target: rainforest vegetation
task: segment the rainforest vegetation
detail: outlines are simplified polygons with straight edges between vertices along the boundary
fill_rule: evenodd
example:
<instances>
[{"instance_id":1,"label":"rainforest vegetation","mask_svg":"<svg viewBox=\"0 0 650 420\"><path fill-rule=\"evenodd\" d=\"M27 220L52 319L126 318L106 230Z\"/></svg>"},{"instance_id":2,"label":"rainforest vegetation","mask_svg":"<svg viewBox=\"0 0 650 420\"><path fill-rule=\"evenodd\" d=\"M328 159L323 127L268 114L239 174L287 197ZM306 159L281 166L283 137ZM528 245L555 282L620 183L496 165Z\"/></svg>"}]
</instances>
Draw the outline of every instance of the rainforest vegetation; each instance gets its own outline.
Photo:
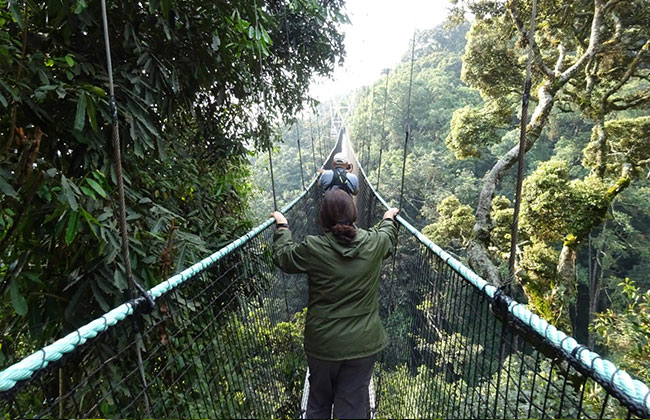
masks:
<instances>
[{"instance_id":1,"label":"rainforest vegetation","mask_svg":"<svg viewBox=\"0 0 650 420\"><path fill-rule=\"evenodd\" d=\"M641 0L625 7L621 2L583 2L540 4L533 56L531 99L517 258L517 275L511 290L515 299L527 303L532 310L647 381L650 377L645 366L650 357L650 160L650 32L645 22L650 18L650 4ZM405 44L403 60L378 76L376 82L342 99L355 109L348 125L357 154L371 182L388 201L396 204L399 196L403 148L408 121L410 130L403 215L431 239L468 263L475 271L498 286L508 282L508 265L515 187L521 101L526 65L526 28L530 2L455 2L447 24L416 33L411 110L411 120L407 121L407 100L410 71L411 48ZM297 135L302 132L302 154L310 153L309 127L306 122L285 128L285 141L277 151L282 166L275 170L280 192L291 191L287 198L299 194ZM259 162L254 173L267 173L268 159ZM303 162L305 173L313 176L310 159ZM593 15L599 20L597 34L591 25ZM464 19L469 11L475 18L470 24ZM329 110L324 106L320 114L328 118Z\"/></svg>"},{"instance_id":2,"label":"rainforest vegetation","mask_svg":"<svg viewBox=\"0 0 650 420\"><path fill-rule=\"evenodd\" d=\"M525 66L530 1L450 0L451 12L445 24L415 32L412 92L409 96L412 50L405 44L403 59L377 76L375 82L336 100L350 108L346 128L369 180L387 201L398 204L406 128L409 132L402 215L424 234L496 286L508 285L514 298L642 380L650 382L650 98L650 3L645 0L588 0L539 2L532 54L532 84L515 278L509 279L508 266ZM153 0L141 2L107 2L125 180L128 230L134 279L147 289L220 248L266 219L273 208L273 186L279 208L294 199L314 178L336 141L330 125L331 102L319 103L308 95L312 75L328 76L345 56L342 26L348 22L342 0L212 2ZM78 0L0 1L0 330L0 369L125 301L130 296L121 252L106 65L100 3ZM283 372L286 382L270 385L286 398L277 402L280 415L291 416L300 399L305 360L294 357L300 345L304 312L274 325L261 309L254 329L235 315L218 337L222 341L251 336L242 352L268 355L253 362L260 374L267 365ZM418 398L443 387L435 366L406 367L397 364L383 382L390 397L429 413ZM382 412L398 418L385 397ZM401 312L386 320L399 330ZM227 345L218 352L226 359L235 350ZM271 184L269 149L275 170ZM270 347L260 353L256 343Z\"/></svg>"},{"instance_id":3,"label":"rainforest vegetation","mask_svg":"<svg viewBox=\"0 0 650 420\"><path fill-rule=\"evenodd\" d=\"M132 264L135 279L148 288L227 243L252 226L245 214L250 191L248 155L271 146L277 121L293 116L306 100L311 74L328 75L344 54L340 25L346 21L341 1L256 3L248 1L222 2L107 2L126 189L126 201ZM112 161L111 126L100 2L48 1L0 1L0 232L0 290L2 297L0 320L3 338L0 360L20 354L28 343L39 346L124 301L127 292L117 219L116 175Z\"/></svg>"},{"instance_id":4,"label":"rainforest vegetation","mask_svg":"<svg viewBox=\"0 0 650 420\"><path fill-rule=\"evenodd\" d=\"M543 317L605 353L624 368L650 380L645 364L650 358L650 284L647 273L650 268L650 31L646 23L650 13L650 5L642 0L626 6L619 2L540 2L533 55L531 113L527 127L526 161L513 295ZM447 25L416 34L411 116L404 213L435 242L462 257L478 273L497 286L508 282L507 265L510 243L519 134L518 126L526 64L525 16L530 15L530 4L522 2L457 2ZM383 148L380 193L394 202L398 194L406 123L406 97L409 78L410 52L405 49L404 61L357 94L352 134L371 180L378 179L379 148ZM470 27L463 18L468 11L475 17ZM387 97L385 119L382 110Z\"/></svg>"}]
</instances>

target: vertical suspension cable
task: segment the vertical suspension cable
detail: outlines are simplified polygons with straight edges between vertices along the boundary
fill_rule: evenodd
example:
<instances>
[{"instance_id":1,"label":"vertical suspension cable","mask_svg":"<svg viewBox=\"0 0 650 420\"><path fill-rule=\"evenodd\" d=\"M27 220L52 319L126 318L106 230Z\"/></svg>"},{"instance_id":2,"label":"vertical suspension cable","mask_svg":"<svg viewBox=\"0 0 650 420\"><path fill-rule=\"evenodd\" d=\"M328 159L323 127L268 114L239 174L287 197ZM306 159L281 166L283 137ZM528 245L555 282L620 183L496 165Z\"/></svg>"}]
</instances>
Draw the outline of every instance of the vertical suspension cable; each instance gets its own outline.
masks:
<instances>
[{"instance_id":1,"label":"vertical suspension cable","mask_svg":"<svg viewBox=\"0 0 650 420\"><path fill-rule=\"evenodd\" d=\"M526 127L528 116L528 108L531 83L532 51L534 40L535 21L537 8L537 0L533 0L530 22L529 34L527 53L528 54L527 61L526 76L522 101L520 128L520 136L518 154L518 164L515 203L511 233L511 238L509 262L509 278L505 285L508 290L510 285L515 279L516 247L517 248L518 225L524 170L524 165L527 132Z\"/></svg>"},{"instance_id":2,"label":"vertical suspension cable","mask_svg":"<svg viewBox=\"0 0 650 420\"><path fill-rule=\"evenodd\" d=\"M113 155L116 173L118 192L118 204L120 212L120 233L122 242L121 245L127 279L132 289L133 287L133 279L129 253L127 229L122 166L121 163L121 155L117 109L114 91L114 84L112 72L112 65L105 0L102 0L102 15L104 30L105 49L107 62L107 69L109 81L109 103L111 112L112 128L112 137Z\"/></svg>"},{"instance_id":3,"label":"vertical suspension cable","mask_svg":"<svg viewBox=\"0 0 650 420\"><path fill-rule=\"evenodd\" d=\"M373 82L370 92L369 119L367 132L367 136L366 140L364 144L367 145L367 152L368 150L367 156L362 148L363 158L363 162L359 164L365 167L368 163L369 158L371 149L370 146L372 143L373 114L374 102L374 92L375 86Z\"/></svg>"},{"instance_id":4,"label":"vertical suspension cable","mask_svg":"<svg viewBox=\"0 0 650 420\"><path fill-rule=\"evenodd\" d=\"M312 117L310 114L309 121L309 126L311 142L312 154L314 168L314 172L317 171L318 167L317 166L315 152L314 137L313 132Z\"/></svg>"},{"instance_id":5,"label":"vertical suspension cable","mask_svg":"<svg viewBox=\"0 0 650 420\"><path fill-rule=\"evenodd\" d=\"M375 90L375 86L374 82L372 88L371 93L370 114L370 125L368 141L368 145L372 144L373 134L373 129L374 107L374 98ZM370 146L368 149L369 153L368 156L369 158L370 150Z\"/></svg>"},{"instance_id":6,"label":"vertical suspension cable","mask_svg":"<svg viewBox=\"0 0 650 420\"><path fill-rule=\"evenodd\" d=\"M367 157L365 152L366 146L368 139L364 136L360 136L361 140L359 144L359 149L360 155L359 164L361 167L365 167L364 160L364 159L367 160Z\"/></svg>"},{"instance_id":7,"label":"vertical suspension cable","mask_svg":"<svg viewBox=\"0 0 650 420\"><path fill-rule=\"evenodd\" d=\"M411 99L411 95L413 76L414 58L416 33L414 31L412 47L412 51L410 73L410 79L407 100L407 114L405 132L405 139L403 157L401 184L399 201L399 205L398 209L401 210L403 197L404 187L406 158L410 127ZM391 275L393 283L395 282L396 272L397 248L398 250L399 239L400 223L397 226L397 239L392 254L392 271ZM379 185L379 175L378 177L378 187ZM386 82L386 88L388 86ZM380 164L381 166L381 159Z\"/></svg>"},{"instance_id":8,"label":"vertical suspension cable","mask_svg":"<svg viewBox=\"0 0 650 420\"><path fill-rule=\"evenodd\" d=\"M297 143L299 155L300 171L302 186L303 190L305 190L305 184L303 168L303 163L301 150L300 135L299 125L300 124L296 123L296 129Z\"/></svg>"},{"instance_id":9,"label":"vertical suspension cable","mask_svg":"<svg viewBox=\"0 0 650 420\"><path fill-rule=\"evenodd\" d=\"M272 146L270 138L267 145L268 149L269 165L270 172L274 211L278 211L277 199L275 185L273 166L272 157ZM262 54L261 47L258 40L258 48L259 78L262 79ZM257 10L257 1L255 1L254 4L255 22L256 26L259 26L259 22ZM262 104L266 104L266 95L264 91L263 92ZM288 36L287 39L288 42Z\"/></svg>"},{"instance_id":10,"label":"vertical suspension cable","mask_svg":"<svg viewBox=\"0 0 650 420\"><path fill-rule=\"evenodd\" d=\"M390 69L385 69L382 73L386 74L385 88L384 97L383 110L381 124L381 138L379 146L379 158L378 167L376 189L379 193L382 159L382 151L384 146L384 142L386 138L385 125L385 121L387 105L388 83ZM370 154L370 145L368 150Z\"/></svg>"},{"instance_id":11,"label":"vertical suspension cable","mask_svg":"<svg viewBox=\"0 0 650 420\"><path fill-rule=\"evenodd\" d=\"M268 145L269 165L270 172L273 200L274 210L277 211L278 209L276 194L273 166L272 159L272 148L270 144Z\"/></svg>"},{"instance_id":12,"label":"vertical suspension cable","mask_svg":"<svg viewBox=\"0 0 650 420\"><path fill-rule=\"evenodd\" d=\"M305 190L305 183L304 179L302 158L300 140L300 135L298 125L297 123L296 126L297 142L299 153L300 167L300 171L302 186L303 190ZM288 56L291 56L291 43L289 35L289 31L288 20L287 16L288 14L286 5L284 5L284 13L285 35L288 52Z\"/></svg>"},{"instance_id":13,"label":"vertical suspension cable","mask_svg":"<svg viewBox=\"0 0 650 420\"><path fill-rule=\"evenodd\" d=\"M119 221L123 255L126 275L129 287L129 298L132 298L136 288L145 296L149 296L145 290L134 280L130 260L127 230L126 211L120 144L118 113L116 104L108 24L107 11L105 0L101 0L102 16L105 50L109 83L109 103L111 112L113 156L116 172L118 191L118 202L120 213L120 217ZM136 329L135 349L140 377L143 385L143 393L145 408L145 417L150 417L150 405L147 390L148 387L143 367L142 350L143 345L141 333ZM153 300L149 297L148 300L150 305L153 306Z\"/></svg>"},{"instance_id":14,"label":"vertical suspension cable","mask_svg":"<svg viewBox=\"0 0 650 420\"><path fill-rule=\"evenodd\" d=\"M317 133L319 145L319 153L320 157L319 161L322 162L324 161L324 157L322 145L322 141L321 130L320 122L317 118L316 123Z\"/></svg>"},{"instance_id":15,"label":"vertical suspension cable","mask_svg":"<svg viewBox=\"0 0 650 420\"><path fill-rule=\"evenodd\" d=\"M406 129L406 137L404 146L404 150L401 185L399 204L400 211L402 207L402 203L404 184L404 180L406 156L410 125L410 120L411 92L413 71L415 40L415 32L414 30L413 40L410 75L410 80L408 94ZM399 241L400 223L397 226L397 238L392 254L392 263L391 276L393 284L395 283L396 273L397 252ZM381 166L381 146L380 148L380 168ZM378 187L379 185L379 173L378 175ZM379 404L379 400L377 400L377 404ZM386 89L388 85L386 82ZM391 294L393 290L391 287Z\"/></svg>"},{"instance_id":16,"label":"vertical suspension cable","mask_svg":"<svg viewBox=\"0 0 650 420\"><path fill-rule=\"evenodd\" d=\"M368 146L367 151L368 149L368 156L364 156L364 164L361 164L365 167L368 163L369 156L370 152L370 145L372 142L373 115L374 111L374 98L375 84L373 83L370 94L370 102L369 111L370 115L369 120L367 132L367 137L365 142Z\"/></svg>"},{"instance_id":17,"label":"vertical suspension cable","mask_svg":"<svg viewBox=\"0 0 650 420\"><path fill-rule=\"evenodd\" d=\"M410 77L408 93L407 104L407 116L405 130L405 140L403 154L403 161L401 179L401 183L399 203L399 209L402 209L404 189L405 175L405 168L407 155L408 143L410 133L411 125L411 98L413 78L414 59L415 53L415 46L416 36L415 31L413 36L412 51L411 63L410 72Z\"/></svg>"}]
</instances>

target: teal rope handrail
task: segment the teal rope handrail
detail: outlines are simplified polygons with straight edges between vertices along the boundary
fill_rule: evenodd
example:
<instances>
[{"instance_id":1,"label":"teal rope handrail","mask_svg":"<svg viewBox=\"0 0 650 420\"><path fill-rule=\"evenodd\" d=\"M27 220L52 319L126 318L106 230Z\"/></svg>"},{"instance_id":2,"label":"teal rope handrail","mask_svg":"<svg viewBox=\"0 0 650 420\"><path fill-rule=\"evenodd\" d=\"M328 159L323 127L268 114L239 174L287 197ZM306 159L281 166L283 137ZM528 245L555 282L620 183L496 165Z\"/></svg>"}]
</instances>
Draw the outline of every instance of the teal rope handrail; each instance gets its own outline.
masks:
<instances>
[{"instance_id":1,"label":"teal rope handrail","mask_svg":"<svg viewBox=\"0 0 650 420\"><path fill-rule=\"evenodd\" d=\"M10 391L18 382L30 379L35 372L44 368L52 362L58 361L65 355L71 352L91 339L127 318L135 312L135 301L129 301L117 307L60 339L1 371L0 376L0 392ZM205 270L224 257L243 245L273 224L275 219L269 218L258 226L214 253L164 281L147 291L147 293L154 301L163 295L178 287L189 279ZM319 176L317 175L306 188L292 201L281 210L284 214L293 207L315 186ZM335 145L323 166L331 159L337 146Z\"/></svg>"},{"instance_id":2,"label":"teal rope handrail","mask_svg":"<svg viewBox=\"0 0 650 420\"><path fill-rule=\"evenodd\" d=\"M17 382L29 379L35 372L44 368L50 363L57 361L89 340L122 321L135 312L135 302L127 302L117 307L100 317L92 321L51 344L34 353L0 372L0 392L4 392L13 388ZM176 288L195 275L200 273L256 236L272 224L275 220L271 218L216 252L150 289L147 293L154 301L163 295ZM316 184L317 176L304 191L294 200L282 209L282 212L287 212Z\"/></svg>"},{"instance_id":3,"label":"teal rope handrail","mask_svg":"<svg viewBox=\"0 0 650 420\"><path fill-rule=\"evenodd\" d=\"M627 397L638 406L644 408L646 413L650 413L650 388L643 382L633 378L625 371L616 367L616 365L580 343L576 339L560 330L526 308L524 304L511 300L508 304L507 310L512 316L530 327L538 334L549 342L555 349L575 358L585 370L593 372L600 383L610 383L619 394ZM475 288L486 295L493 301L496 297L498 289L441 248L420 232L402 217L398 215L396 218L401 225L417 238L419 242L428 248ZM373 193L386 209L391 207L369 182L368 185ZM359 167L363 177L367 178L364 169Z\"/></svg>"},{"instance_id":4,"label":"teal rope handrail","mask_svg":"<svg viewBox=\"0 0 650 420\"><path fill-rule=\"evenodd\" d=\"M567 355L567 359L579 365L601 384L608 384L616 393L650 414L650 390L647 385L619 369L611 362L577 342L574 338L559 330L529 310L522 304L515 301L507 300L507 312L509 316L528 326L558 352ZM28 379L37 371L56 361L79 346L133 314L136 306L134 302L127 302L22 360L0 372L0 392L11 390L17 382ZM273 224L273 219L269 219L220 250L149 290L150 296L155 299L170 291L232 252ZM399 215L396 219L403 227L417 238L419 242L439 257L478 291L485 294L492 302L498 298L498 289L486 281L430 240ZM305 190L281 211L286 212L290 209L313 188L318 178L316 176ZM388 204L369 183L373 195L388 209ZM359 167L362 176L367 178L363 168ZM342 137L339 133L339 143Z\"/></svg>"}]
</instances>

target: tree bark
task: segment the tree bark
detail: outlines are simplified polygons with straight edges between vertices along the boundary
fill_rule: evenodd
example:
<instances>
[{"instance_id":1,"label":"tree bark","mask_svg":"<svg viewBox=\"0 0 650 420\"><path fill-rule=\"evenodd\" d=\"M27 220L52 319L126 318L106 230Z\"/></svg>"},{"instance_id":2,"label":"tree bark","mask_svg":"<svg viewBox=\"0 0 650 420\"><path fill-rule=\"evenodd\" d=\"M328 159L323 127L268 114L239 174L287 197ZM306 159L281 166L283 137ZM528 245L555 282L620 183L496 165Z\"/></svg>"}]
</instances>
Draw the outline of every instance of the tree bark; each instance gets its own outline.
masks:
<instances>
[{"instance_id":1,"label":"tree bark","mask_svg":"<svg viewBox=\"0 0 650 420\"><path fill-rule=\"evenodd\" d=\"M571 293L569 297L575 297L576 287L575 289L574 274L576 259L576 251L577 245L574 241L569 244L565 243L563 246L558 260L557 271L564 287L567 293Z\"/></svg>"},{"instance_id":2,"label":"tree bark","mask_svg":"<svg viewBox=\"0 0 650 420\"><path fill-rule=\"evenodd\" d=\"M593 268L590 279L589 290L589 295L590 299L589 304L588 325L590 325L594 318L598 308L598 304L601 288L604 271L600 257L605 251L605 250L596 249L592 264ZM593 331L587 330L588 336L587 342L589 347L593 349L594 343ZM606 228L606 221L605 223L602 232L605 232ZM592 259L591 250L590 249L590 264Z\"/></svg>"},{"instance_id":3,"label":"tree bark","mask_svg":"<svg viewBox=\"0 0 650 420\"><path fill-rule=\"evenodd\" d=\"M606 203L607 207L602 209L602 216L591 220L591 224L588 229L583 230L587 233L575 235L571 240L565 240L558 262L557 271L561 281L566 287L567 293L575 293L575 284L572 277L576 267L576 251L578 246L591 231L601 225L605 219L606 213L606 209L610 206L614 199L630 185L630 179L631 165L625 163L622 170L621 176L614 185L609 188L606 194ZM574 287L569 287L572 283Z\"/></svg>"},{"instance_id":4,"label":"tree bark","mask_svg":"<svg viewBox=\"0 0 650 420\"><path fill-rule=\"evenodd\" d=\"M526 152L530 150L538 139L552 109L557 92L585 66L599 50L603 15L610 4L603 5L603 0L594 0L594 14L592 19L589 43L586 49L578 59L563 72L559 72L564 56L563 48L560 48L560 57L552 76L547 68L540 68L545 80L538 90L538 102L527 128ZM473 230L474 236L468 247L468 257L470 266L480 275L491 283L501 286L503 282L498 273L497 267L489 256L488 249L491 229L490 214L495 190L504 175L514 164L517 160L519 146L515 145L493 167L484 178L483 187L479 196L476 212L476 220ZM520 32L523 32L523 26L519 24L516 14L512 14L513 22ZM537 53L533 47L536 62L538 66L545 67Z\"/></svg>"},{"instance_id":5,"label":"tree bark","mask_svg":"<svg viewBox=\"0 0 650 420\"><path fill-rule=\"evenodd\" d=\"M515 145L497 162L484 178L483 187L479 196L476 213L476 219L473 229L474 235L468 247L468 257L470 265L475 271L489 282L501 286L502 282L496 265L491 261L488 250L490 239L490 213L492 209L492 202L496 188L504 175L517 161L519 145ZM527 128L526 152L530 150L538 139L552 109L558 88L552 81L548 80L538 90L538 102Z\"/></svg>"},{"instance_id":6,"label":"tree bark","mask_svg":"<svg viewBox=\"0 0 650 420\"><path fill-rule=\"evenodd\" d=\"M597 137L597 143L598 145L596 155L596 173L598 177L602 179L604 177L606 168L607 160L607 136L605 128L604 119L604 115L597 119L595 128Z\"/></svg>"}]
</instances>

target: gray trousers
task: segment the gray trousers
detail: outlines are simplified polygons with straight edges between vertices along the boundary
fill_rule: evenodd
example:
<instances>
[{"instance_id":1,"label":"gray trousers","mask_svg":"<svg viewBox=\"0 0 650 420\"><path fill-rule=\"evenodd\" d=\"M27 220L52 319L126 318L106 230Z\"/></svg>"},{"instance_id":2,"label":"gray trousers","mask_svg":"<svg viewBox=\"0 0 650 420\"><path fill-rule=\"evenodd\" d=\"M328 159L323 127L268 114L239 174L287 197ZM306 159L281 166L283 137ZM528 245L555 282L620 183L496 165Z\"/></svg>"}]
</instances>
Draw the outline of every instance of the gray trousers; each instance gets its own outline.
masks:
<instances>
[{"instance_id":1,"label":"gray trousers","mask_svg":"<svg viewBox=\"0 0 650 420\"><path fill-rule=\"evenodd\" d=\"M355 419L368 418L369 399L368 388L374 363L377 355L373 355L368 357L341 361L326 361L307 356L310 373L309 379L310 387L306 417L310 419ZM335 405L332 418L332 405Z\"/></svg>"}]
</instances>

